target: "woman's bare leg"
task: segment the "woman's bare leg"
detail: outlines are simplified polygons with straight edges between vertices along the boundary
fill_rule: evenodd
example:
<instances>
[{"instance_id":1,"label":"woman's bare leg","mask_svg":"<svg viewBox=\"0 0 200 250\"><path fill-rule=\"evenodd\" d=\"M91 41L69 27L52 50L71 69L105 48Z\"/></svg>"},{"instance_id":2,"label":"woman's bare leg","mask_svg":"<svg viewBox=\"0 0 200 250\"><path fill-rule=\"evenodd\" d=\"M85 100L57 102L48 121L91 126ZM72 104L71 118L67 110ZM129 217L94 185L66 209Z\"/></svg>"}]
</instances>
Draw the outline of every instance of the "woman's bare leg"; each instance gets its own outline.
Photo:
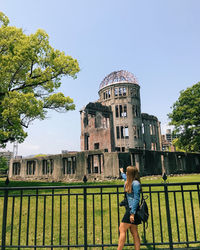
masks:
<instances>
[{"instance_id":1,"label":"woman's bare leg","mask_svg":"<svg viewBox=\"0 0 200 250\"><path fill-rule=\"evenodd\" d=\"M137 225L131 224L130 230L132 235L133 235L134 242L135 250L140 250L140 239L138 231Z\"/></svg>"},{"instance_id":2,"label":"woman's bare leg","mask_svg":"<svg viewBox=\"0 0 200 250\"><path fill-rule=\"evenodd\" d=\"M119 229L120 233L119 239L118 246L117 250L122 250L126 239L126 233L129 227L130 229L131 225L131 224L121 222L120 225Z\"/></svg>"}]
</instances>

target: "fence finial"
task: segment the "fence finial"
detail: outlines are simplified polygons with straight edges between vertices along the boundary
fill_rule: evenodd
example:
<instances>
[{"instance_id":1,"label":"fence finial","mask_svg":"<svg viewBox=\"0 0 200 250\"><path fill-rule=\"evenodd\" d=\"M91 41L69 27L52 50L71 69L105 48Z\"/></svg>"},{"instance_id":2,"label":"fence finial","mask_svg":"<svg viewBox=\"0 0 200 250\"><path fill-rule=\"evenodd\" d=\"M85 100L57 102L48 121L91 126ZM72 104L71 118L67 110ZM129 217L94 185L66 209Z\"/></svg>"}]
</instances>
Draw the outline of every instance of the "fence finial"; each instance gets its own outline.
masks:
<instances>
[{"instance_id":1,"label":"fence finial","mask_svg":"<svg viewBox=\"0 0 200 250\"><path fill-rule=\"evenodd\" d=\"M162 176L163 179L166 184L167 176L165 172L164 171L164 174Z\"/></svg>"},{"instance_id":2,"label":"fence finial","mask_svg":"<svg viewBox=\"0 0 200 250\"><path fill-rule=\"evenodd\" d=\"M87 177L88 176L84 175L83 180L84 183L88 182L87 181Z\"/></svg>"}]
</instances>

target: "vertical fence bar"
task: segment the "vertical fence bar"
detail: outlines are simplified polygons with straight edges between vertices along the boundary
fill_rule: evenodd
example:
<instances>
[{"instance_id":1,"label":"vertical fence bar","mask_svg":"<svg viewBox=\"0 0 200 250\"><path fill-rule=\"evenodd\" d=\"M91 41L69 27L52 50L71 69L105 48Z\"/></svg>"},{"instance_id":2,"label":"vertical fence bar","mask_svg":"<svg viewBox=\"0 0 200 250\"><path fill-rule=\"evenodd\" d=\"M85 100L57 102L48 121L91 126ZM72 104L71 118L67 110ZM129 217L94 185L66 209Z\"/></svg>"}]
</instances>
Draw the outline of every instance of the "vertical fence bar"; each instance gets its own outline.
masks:
<instances>
[{"instance_id":1,"label":"vertical fence bar","mask_svg":"<svg viewBox=\"0 0 200 250\"><path fill-rule=\"evenodd\" d=\"M84 250L87 250L87 189L84 185L83 189L84 195L83 199L84 197Z\"/></svg>"},{"instance_id":2,"label":"vertical fence bar","mask_svg":"<svg viewBox=\"0 0 200 250\"><path fill-rule=\"evenodd\" d=\"M161 241L163 244L163 238L162 225L162 218L161 213L160 200L160 194L158 191L158 202L159 216L160 229L161 237Z\"/></svg>"},{"instance_id":3,"label":"vertical fence bar","mask_svg":"<svg viewBox=\"0 0 200 250\"><path fill-rule=\"evenodd\" d=\"M119 228L120 222L120 218L119 205L119 187L117 187L117 207L118 221L118 228ZM119 230L118 231L118 236L119 234Z\"/></svg>"},{"instance_id":4,"label":"vertical fence bar","mask_svg":"<svg viewBox=\"0 0 200 250\"><path fill-rule=\"evenodd\" d=\"M176 192L174 192L174 202L175 208L176 220L177 230L178 242L180 242L180 236L179 227L178 214L177 207L176 196Z\"/></svg>"},{"instance_id":5,"label":"vertical fence bar","mask_svg":"<svg viewBox=\"0 0 200 250\"><path fill-rule=\"evenodd\" d=\"M15 205L15 196L13 196L12 204L12 208L11 223L11 231L10 242L11 247L12 246L13 232L14 217Z\"/></svg>"},{"instance_id":6,"label":"vertical fence bar","mask_svg":"<svg viewBox=\"0 0 200 250\"><path fill-rule=\"evenodd\" d=\"M153 221L154 223L153 216L153 212L152 199L151 186L149 186L149 190L150 200L150 204L151 216L152 230L153 245L153 249L155 249L155 243L154 245L155 241L154 226L154 225Z\"/></svg>"},{"instance_id":7,"label":"vertical fence bar","mask_svg":"<svg viewBox=\"0 0 200 250\"><path fill-rule=\"evenodd\" d=\"M103 227L103 199L102 188L100 188L101 200L101 228L102 242L102 250L105 248L103 246L104 242Z\"/></svg>"},{"instance_id":8,"label":"vertical fence bar","mask_svg":"<svg viewBox=\"0 0 200 250\"><path fill-rule=\"evenodd\" d=\"M68 188L68 245L70 245L70 188ZM70 249L69 246L68 249Z\"/></svg>"},{"instance_id":9,"label":"vertical fence bar","mask_svg":"<svg viewBox=\"0 0 200 250\"><path fill-rule=\"evenodd\" d=\"M200 208L200 193L199 184L197 184L197 192L199 204L199 210ZM199 222L200 224L200 221Z\"/></svg>"},{"instance_id":10,"label":"vertical fence bar","mask_svg":"<svg viewBox=\"0 0 200 250\"><path fill-rule=\"evenodd\" d=\"M110 244L112 244L112 224L111 211L111 194L109 194L109 217L110 231Z\"/></svg>"},{"instance_id":11,"label":"vertical fence bar","mask_svg":"<svg viewBox=\"0 0 200 250\"><path fill-rule=\"evenodd\" d=\"M79 219L78 214L78 195L76 195L76 243L78 246L78 232L79 234L78 227L78 223Z\"/></svg>"},{"instance_id":12,"label":"vertical fence bar","mask_svg":"<svg viewBox=\"0 0 200 250\"><path fill-rule=\"evenodd\" d=\"M200 207L200 193L199 184L197 184L197 192L199 204L199 209Z\"/></svg>"},{"instance_id":13,"label":"vertical fence bar","mask_svg":"<svg viewBox=\"0 0 200 250\"><path fill-rule=\"evenodd\" d=\"M36 205L35 210L36 208L35 215L35 241L34 239L35 248L36 250L37 240L37 227L38 213L38 189L36 189Z\"/></svg>"},{"instance_id":14,"label":"vertical fence bar","mask_svg":"<svg viewBox=\"0 0 200 250\"><path fill-rule=\"evenodd\" d=\"M191 210L192 214L193 228L194 236L194 240L197 241L196 232L195 221L194 214L194 210L192 196L192 191L190 191L190 196Z\"/></svg>"},{"instance_id":15,"label":"vertical fence bar","mask_svg":"<svg viewBox=\"0 0 200 250\"><path fill-rule=\"evenodd\" d=\"M45 244L45 234L46 220L46 195L44 195L44 199L43 214L43 247Z\"/></svg>"},{"instance_id":16,"label":"vertical fence bar","mask_svg":"<svg viewBox=\"0 0 200 250\"><path fill-rule=\"evenodd\" d=\"M170 210L169 202L168 191L168 187L166 183L164 185L165 198L166 208L167 222L168 228L169 244L171 250L173 250L173 245L172 230L171 225Z\"/></svg>"},{"instance_id":17,"label":"vertical fence bar","mask_svg":"<svg viewBox=\"0 0 200 250\"><path fill-rule=\"evenodd\" d=\"M62 235L62 195L60 195L60 214L59 229L59 245L63 244L62 243L61 239Z\"/></svg>"},{"instance_id":18,"label":"vertical fence bar","mask_svg":"<svg viewBox=\"0 0 200 250\"><path fill-rule=\"evenodd\" d=\"M92 202L93 200L93 244L95 244L95 200L94 196L95 197L93 193L93 195L92 198L93 196Z\"/></svg>"},{"instance_id":19,"label":"vertical fence bar","mask_svg":"<svg viewBox=\"0 0 200 250\"><path fill-rule=\"evenodd\" d=\"M185 230L186 236L186 241L188 242L188 237L187 222L186 213L185 204L184 193L183 189L183 185L181 185L182 200L183 209L184 215ZM189 249L189 244L187 243L188 244L186 244Z\"/></svg>"},{"instance_id":20,"label":"vertical fence bar","mask_svg":"<svg viewBox=\"0 0 200 250\"><path fill-rule=\"evenodd\" d=\"M54 238L53 240L54 232L54 189L52 189L52 205L51 210L52 208L51 214L52 218L51 219L51 246L53 246L53 242ZM53 250L53 247L50 248Z\"/></svg>"},{"instance_id":21,"label":"vertical fence bar","mask_svg":"<svg viewBox=\"0 0 200 250\"><path fill-rule=\"evenodd\" d=\"M26 245L28 245L29 239L29 226L30 212L30 196L28 196L28 200L27 215L27 225L26 240Z\"/></svg>"},{"instance_id":22,"label":"vertical fence bar","mask_svg":"<svg viewBox=\"0 0 200 250\"><path fill-rule=\"evenodd\" d=\"M23 194L23 190L21 190L20 195L20 206L19 221L19 225L18 240L18 249L20 250L20 246L19 248L20 245L21 239L21 226L22 212L22 202Z\"/></svg>"},{"instance_id":23,"label":"vertical fence bar","mask_svg":"<svg viewBox=\"0 0 200 250\"><path fill-rule=\"evenodd\" d=\"M146 238L146 234L145 223L143 223L143 235L144 233L143 240L145 244L147 242ZM142 199L144 195L143 194L142 192Z\"/></svg>"},{"instance_id":24,"label":"vertical fence bar","mask_svg":"<svg viewBox=\"0 0 200 250\"><path fill-rule=\"evenodd\" d=\"M6 242L6 230L7 218L7 214L8 198L8 191L6 188L4 191L4 200L3 211L3 215L2 230L2 239L1 243L2 245L2 250L3 250L7 249L5 248Z\"/></svg>"}]
</instances>

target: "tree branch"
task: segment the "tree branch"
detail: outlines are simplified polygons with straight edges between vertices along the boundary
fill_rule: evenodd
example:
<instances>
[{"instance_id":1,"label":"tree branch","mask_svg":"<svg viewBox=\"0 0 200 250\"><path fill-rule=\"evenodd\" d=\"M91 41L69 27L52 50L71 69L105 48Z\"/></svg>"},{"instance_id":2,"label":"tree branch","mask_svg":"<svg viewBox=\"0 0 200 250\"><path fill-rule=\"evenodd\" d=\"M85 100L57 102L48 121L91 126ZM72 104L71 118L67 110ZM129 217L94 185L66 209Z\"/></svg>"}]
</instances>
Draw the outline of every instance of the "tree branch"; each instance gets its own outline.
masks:
<instances>
[{"instance_id":1,"label":"tree branch","mask_svg":"<svg viewBox=\"0 0 200 250\"><path fill-rule=\"evenodd\" d=\"M53 80L58 77L58 76L62 74L62 70L54 76L51 77L51 78L38 83L35 83L27 85L25 83L21 86L17 88L10 90L13 91L18 91L22 89L24 89L28 87L34 87L41 86L45 83L49 81Z\"/></svg>"},{"instance_id":2,"label":"tree branch","mask_svg":"<svg viewBox=\"0 0 200 250\"><path fill-rule=\"evenodd\" d=\"M11 91L12 84L16 76L20 70L23 65L23 63L21 63L18 68L13 75L10 81L10 84L9 91Z\"/></svg>"},{"instance_id":3,"label":"tree branch","mask_svg":"<svg viewBox=\"0 0 200 250\"><path fill-rule=\"evenodd\" d=\"M31 63L30 75L29 75L31 78L33 70L33 64L34 66L33 61L34 63L33 59Z\"/></svg>"}]
</instances>

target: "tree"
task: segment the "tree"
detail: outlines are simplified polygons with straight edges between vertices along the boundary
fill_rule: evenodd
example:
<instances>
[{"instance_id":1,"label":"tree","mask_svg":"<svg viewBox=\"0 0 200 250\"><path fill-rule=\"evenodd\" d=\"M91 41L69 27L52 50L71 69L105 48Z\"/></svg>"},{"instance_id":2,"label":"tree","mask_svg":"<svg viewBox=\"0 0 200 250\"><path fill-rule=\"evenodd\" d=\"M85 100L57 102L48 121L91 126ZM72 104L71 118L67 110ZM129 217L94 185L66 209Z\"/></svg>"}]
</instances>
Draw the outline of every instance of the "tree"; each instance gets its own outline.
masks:
<instances>
[{"instance_id":1,"label":"tree","mask_svg":"<svg viewBox=\"0 0 200 250\"><path fill-rule=\"evenodd\" d=\"M178 100L173 104L172 109L172 113L168 114L168 115L171 120L170 125L175 125L174 133L178 136L178 140L176 141L176 145L181 149L192 152L200 152L200 81L198 83L186 89L185 91L181 91Z\"/></svg>"},{"instance_id":2,"label":"tree","mask_svg":"<svg viewBox=\"0 0 200 250\"><path fill-rule=\"evenodd\" d=\"M6 158L2 156L0 158L0 173L6 173L8 169L8 163Z\"/></svg>"},{"instance_id":3,"label":"tree","mask_svg":"<svg viewBox=\"0 0 200 250\"><path fill-rule=\"evenodd\" d=\"M175 148L176 151L181 152L187 152L183 149L179 148L179 140L180 139L176 138L174 140L173 138L172 144Z\"/></svg>"},{"instance_id":4,"label":"tree","mask_svg":"<svg viewBox=\"0 0 200 250\"><path fill-rule=\"evenodd\" d=\"M59 92L54 92L61 86L61 76L70 76L75 78L80 69L77 61L70 56L65 55L65 53L50 47L48 35L42 30L37 30L35 34L27 35L19 28L9 26L9 19L0 11L0 147L5 146L7 142L19 141L19 143L23 142L27 135L25 131L33 120L38 119L45 119L48 110L54 110L60 112L65 112L69 110L74 110L75 106L71 98Z\"/></svg>"}]
</instances>

